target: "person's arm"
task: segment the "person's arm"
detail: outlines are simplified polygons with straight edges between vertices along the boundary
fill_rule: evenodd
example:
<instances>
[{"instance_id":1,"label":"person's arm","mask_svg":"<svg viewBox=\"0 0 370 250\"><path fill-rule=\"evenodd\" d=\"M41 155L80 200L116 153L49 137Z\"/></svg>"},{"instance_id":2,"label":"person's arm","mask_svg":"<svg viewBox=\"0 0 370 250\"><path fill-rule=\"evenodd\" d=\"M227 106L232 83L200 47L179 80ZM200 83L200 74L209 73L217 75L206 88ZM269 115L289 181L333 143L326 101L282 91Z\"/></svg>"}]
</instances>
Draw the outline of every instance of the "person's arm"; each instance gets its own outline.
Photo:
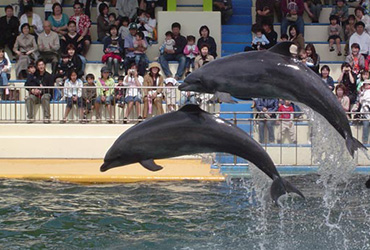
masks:
<instances>
[{"instance_id":1,"label":"person's arm","mask_svg":"<svg viewBox=\"0 0 370 250\"><path fill-rule=\"evenodd\" d=\"M257 104L255 106L257 111L261 112L265 108L261 100L261 98L260 100L259 98L255 100L255 104Z\"/></svg>"},{"instance_id":2,"label":"person's arm","mask_svg":"<svg viewBox=\"0 0 370 250\"><path fill-rule=\"evenodd\" d=\"M306 11L310 18L313 18L314 16L310 10L309 6L308 6L307 2L304 2L304 10Z\"/></svg>"},{"instance_id":3,"label":"person's arm","mask_svg":"<svg viewBox=\"0 0 370 250\"><path fill-rule=\"evenodd\" d=\"M78 84L77 85L78 89L77 93L77 97L80 97L78 98L82 97L83 82L79 79L78 80Z\"/></svg>"},{"instance_id":4,"label":"person's arm","mask_svg":"<svg viewBox=\"0 0 370 250\"><path fill-rule=\"evenodd\" d=\"M138 6L138 2L136 1L130 1L131 7L131 8L129 16L130 20L134 19L133 18L137 13Z\"/></svg>"},{"instance_id":5,"label":"person's arm","mask_svg":"<svg viewBox=\"0 0 370 250\"><path fill-rule=\"evenodd\" d=\"M183 51L184 56L185 55L189 55L190 53L189 47L191 46L186 45Z\"/></svg>"},{"instance_id":6,"label":"person's arm","mask_svg":"<svg viewBox=\"0 0 370 250\"><path fill-rule=\"evenodd\" d=\"M271 107L268 108L268 111L271 112L276 112L277 111L279 106L278 105L278 100L276 99L274 99L272 103Z\"/></svg>"},{"instance_id":7,"label":"person's arm","mask_svg":"<svg viewBox=\"0 0 370 250\"><path fill-rule=\"evenodd\" d=\"M33 20L35 20L36 32L37 33L41 33L43 30L43 23L39 15L35 14L33 14Z\"/></svg>"},{"instance_id":8,"label":"person's arm","mask_svg":"<svg viewBox=\"0 0 370 250\"><path fill-rule=\"evenodd\" d=\"M342 105L342 106L345 111L345 112L349 112L350 108L350 101L348 96L344 96L342 100L343 100Z\"/></svg>"},{"instance_id":9,"label":"person's arm","mask_svg":"<svg viewBox=\"0 0 370 250\"><path fill-rule=\"evenodd\" d=\"M12 66L10 59L7 53L6 51L4 55L8 63L6 67L6 71L4 71L10 74Z\"/></svg>"},{"instance_id":10,"label":"person's arm","mask_svg":"<svg viewBox=\"0 0 370 250\"><path fill-rule=\"evenodd\" d=\"M356 77L351 71L349 74L349 79L351 84L355 84L356 82Z\"/></svg>"},{"instance_id":11,"label":"person's arm","mask_svg":"<svg viewBox=\"0 0 370 250\"><path fill-rule=\"evenodd\" d=\"M327 84L329 85L329 89L332 90L334 89L334 81L332 77L330 75L327 80Z\"/></svg>"},{"instance_id":12,"label":"person's arm","mask_svg":"<svg viewBox=\"0 0 370 250\"><path fill-rule=\"evenodd\" d=\"M90 19L87 15L83 15L84 19L83 17L83 31L81 35L81 36L85 37L89 32L89 28L91 27L91 23Z\"/></svg>"},{"instance_id":13,"label":"person's arm","mask_svg":"<svg viewBox=\"0 0 370 250\"><path fill-rule=\"evenodd\" d=\"M194 67L195 65L194 69L197 70L200 66L200 64L201 56L199 55L195 58L194 63Z\"/></svg>"},{"instance_id":14,"label":"person's arm","mask_svg":"<svg viewBox=\"0 0 370 250\"><path fill-rule=\"evenodd\" d=\"M60 48L60 43L58 34L53 32L52 30L53 34L52 32L53 37L53 41L51 45L50 46L51 49L55 51L58 51Z\"/></svg>"}]
</instances>

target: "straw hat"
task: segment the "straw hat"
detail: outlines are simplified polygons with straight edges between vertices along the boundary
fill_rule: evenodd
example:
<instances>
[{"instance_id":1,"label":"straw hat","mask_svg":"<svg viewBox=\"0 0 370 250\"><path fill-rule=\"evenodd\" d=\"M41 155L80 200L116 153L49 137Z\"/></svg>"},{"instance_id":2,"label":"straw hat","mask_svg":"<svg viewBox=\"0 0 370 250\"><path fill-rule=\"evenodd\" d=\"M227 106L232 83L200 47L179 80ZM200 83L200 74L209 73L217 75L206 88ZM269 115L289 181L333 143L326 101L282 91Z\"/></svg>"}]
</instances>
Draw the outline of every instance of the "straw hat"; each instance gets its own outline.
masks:
<instances>
[{"instance_id":1,"label":"straw hat","mask_svg":"<svg viewBox=\"0 0 370 250\"><path fill-rule=\"evenodd\" d=\"M157 62L153 62L149 64L149 72L152 68L157 67L160 71L161 69L160 64Z\"/></svg>"}]
</instances>

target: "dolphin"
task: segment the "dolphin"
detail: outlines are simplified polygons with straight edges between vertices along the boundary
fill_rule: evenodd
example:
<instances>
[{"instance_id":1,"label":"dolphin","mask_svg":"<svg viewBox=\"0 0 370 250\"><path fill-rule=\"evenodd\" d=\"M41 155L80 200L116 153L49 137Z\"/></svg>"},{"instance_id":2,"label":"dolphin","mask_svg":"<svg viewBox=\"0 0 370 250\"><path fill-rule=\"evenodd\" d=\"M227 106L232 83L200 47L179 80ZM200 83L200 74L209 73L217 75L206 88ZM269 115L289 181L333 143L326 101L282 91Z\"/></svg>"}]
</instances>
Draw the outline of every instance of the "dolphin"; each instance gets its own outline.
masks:
<instances>
[{"instance_id":1,"label":"dolphin","mask_svg":"<svg viewBox=\"0 0 370 250\"><path fill-rule=\"evenodd\" d=\"M121 166L138 162L147 169L153 171L161 170L162 166L157 165L153 160L199 153L224 152L236 155L245 159L253 163L261 170L273 180L270 193L272 198L276 202L280 196L289 192L295 193L304 198L303 194L291 184L280 176L272 160L260 144L253 139L245 132L236 126L216 116L206 112L201 109L196 105L190 104L184 106L178 111L161 115L136 125L130 128L119 137L108 151L104 159L104 163L99 170L103 172L115 167Z\"/></svg>"},{"instance_id":2,"label":"dolphin","mask_svg":"<svg viewBox=\"0 0 370 250\"><path fill-rule=\"evenodd\" d=\"M199 92L214 93L215 91L226 92L239 99L262 98L281 98L300 102L307 105L327 119L330 124L335 128L346 141L346 146L350 154L354 157L354 151L360 148L367 149L363 144L353 137L346 114L334 95L323 82L321 78L305 65L300 62L296 59L291 57L289 49L293 43L289 42L282 42L265 51L253 51L240 53L218 59L207 64L188 75L179 87L180 91L194 91Z\"/></svg>"}]
</instances>

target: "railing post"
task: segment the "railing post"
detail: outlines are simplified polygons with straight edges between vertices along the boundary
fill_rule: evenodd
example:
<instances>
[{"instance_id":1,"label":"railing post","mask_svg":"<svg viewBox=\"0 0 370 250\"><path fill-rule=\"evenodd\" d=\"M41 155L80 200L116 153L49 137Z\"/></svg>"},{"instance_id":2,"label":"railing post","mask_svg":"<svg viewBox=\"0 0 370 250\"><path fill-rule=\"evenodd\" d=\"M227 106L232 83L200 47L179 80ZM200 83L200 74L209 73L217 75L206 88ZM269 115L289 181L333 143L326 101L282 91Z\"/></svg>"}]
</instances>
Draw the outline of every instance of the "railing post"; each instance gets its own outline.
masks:
<instances>
[{"instance_id":1,"label":"railing post","mask_svg":"<svg viewBox=\"0 0 370 250\"><path fill-rule=\"evenodd\" d=\"M167 11L176 11L177 1L178 0L167 0Z\"/></svg>"}]
</instances>

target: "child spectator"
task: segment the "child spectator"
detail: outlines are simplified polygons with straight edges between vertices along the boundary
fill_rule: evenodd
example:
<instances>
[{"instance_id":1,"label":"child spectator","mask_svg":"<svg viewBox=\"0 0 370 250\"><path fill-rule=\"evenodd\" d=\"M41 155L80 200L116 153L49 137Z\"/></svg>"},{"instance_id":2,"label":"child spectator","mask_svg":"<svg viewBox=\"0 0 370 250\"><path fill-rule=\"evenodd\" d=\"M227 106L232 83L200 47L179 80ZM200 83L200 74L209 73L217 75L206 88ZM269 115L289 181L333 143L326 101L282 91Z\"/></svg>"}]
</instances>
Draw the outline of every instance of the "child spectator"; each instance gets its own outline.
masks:
<instances>
[{"instance_id":1,"label":"child spectator","mask_svg":"<svg viewBox=\"0 0 370 250\"><path fill-rule=\"evenodd\" d=\"M332 15L336 16L340 23L343 24L347 21L348 17L348 7L345 2L345 0L337 0L336 3L333 8L330 14L331 17Z\"/></svg>"},{"instance_id":2,"label":"child spectator","mask_svg":"<svg viewBox=\"0 0 370 250\"><path fill-rule=\"evenodd\" d=\"M126 89L125 103L128 104L128 109L127 107L126 112L123 123L126 124L131 111L135 103L136 110L138 117L139 123L142 119L141 112L141 92L139 88L137 88L143 86L143 77L138 74L137 68L136 64L132 64L129 70L128 69L128 74L125 76L124 83L125 86L128 86L127 91Z\"/></svg>"},{"instance_id":3,"label":"child spectator","mask_svg":"<svg viewBox=\"0 0 370 250\"><path fill-rule=\"evenodd\" d=\"M95 102L96 118L98 121L101 119L100 106L101 104L105 104L108 110L109 119L106 121L109 123L113 123L112 118L112 106L114 102L114 86L115 84L114 79L110 77L110 71L105 65L101 70L101 78L98 79L96 83L97 89L97 97Z\"/></svg>"},{"instance_id":4,"label":"child spectator","mask_svg":"<svg viewBox=\"0 0 370 250\"><path fill-rule=\"evenodd\" d=\"M65 83L64 95L66 99L67 103L67 104L63 120L62 119L61 123L66 123L67 119L69 113L72 108L73 104L77 104L77 105L79 109L79 117L80 123L85 122L81 119L83 119L83 111L82 96L82 92L83 84L82 80L78 79L78 75L76 71L72 69L68 78Z\"/></svg>"},{"instance_id":5,"label":"child spectator","mask_svg":"<svg viewBox=\"0 0 370 250\"><path fill-rule=\"evenodd\" d=\"M5 57L5 52L4 48L0 48L0 86L4 86L8 85L8 79L7 75L9 62L8 61ZM3 92L4 94L4 90L2 87L0 90L0 100L2 100Z\"/></svg>"},{"instance_id":6,"label":"child spectator","mask_svg":"<svg viewBox=\"0 0 370 250\"><path fill-rule=\"evenodd\" d=\"M332 92L334 89L334 81L332 77L330 75L330 69L328 65L323 65L321 68L321 77L324 82L328 87Z\"/></svg>"},{"instance_id":7,"label":"child spectator","mask_svg":"<svg viewBox=\"0 0 370 250\"><path fill-rule=\"evenodd\" d=\"M144 36L143 32L139 31L136 35L136 39L134 41L134 47L135 61L136 65L139 65L140 61L148 63L148 58L146 55L146 51L148 46L145 40L144 41Z\"/></svg>"},{"instance_id":8,"label":"child spectator","mask_svg":"<svg viewBox=\"0 0 370 250\"><path fill-rule=\"evenodd\" d=\"M176 107L176 89L172 88L166 88L165 91L166 102L169 112L171 112L175 111ZM176 86L178 85L178 81L177 83L176 79L169 77L171 78L166 78L164 82L166 87L171 87Z\"/></svg>"},{"instance_id":9,"label":"child spectator","mask_svg":"<svg viewBox=\"0 0 370 250\"><path fill-rule=\"evenodd\" d=\"M56 78L55 82L55 86L57 87L54 91L54 99L55 101L59 101L62 97L62 92L60 88L60 87L64 86L64 83L67 78L70 74L71 70L75 69L74 68L74 65L70 58L68 54L62 54L61 59L61 60L58 64L56 69L56 73L55 78Z\"/></svg>"},{"instance_id":10,"label":"child spectator","mask_svg":"<svg viewBox=\"0 0 370 250\"><path fill-rule=\"evenodd\" d=\"M287 34L282 34L280 38L280 42L284 42L289 40L289 38Z\"/></svg>"},{"instance_id":11,"label":"child spectator","mask_svg":"<svg viewBox=\"0 0 370 250\"><path fill-rule=\"evenodd\" d=\"M198 98L195 92L189 91L181 91L180 102L180 106L182 106L186 104L197 104L197 98ZM185 75L186 78L190 73L191 72L187 72Z\"/></svg>"},{"instance_id":12,"label":"child spectator","mask_svg":"<svg viewBox=\"0 0 370 250\"><path fill-rule=\"evenodd\" d=\"M342 84L336 85L335 92L337 99L341 104L345 112L349 112L350 108L350 99L346 94L346 87Z\"/></svg>"},{"instance_id":13,"label":"child spectator","mask_svg":"<svg viewBox=\"0 0 370 250\"><path fill-rule=\"evenodd\" d=\"M289 28L289 41L291 41L298 47L298 51L299 51L303 48L305 43L303 35L300 33L299 32L296 25L291 25Z\"/></svg>"},{"instance_id":14,"label":"child spectator","mask_svg":"<svg viewBox=\"0 0 370 250\"><path fill-rule=\"evenodd\" d=\"M363 85L366 80L369 80L369 75L370 77L369 71L365 70L362 70L360 73L360 77L357 81L357 92L360 93L361 93L361 90Z\"/></svg>"},{"instance_id":15,"label":"child spectator","mask_svg":"<svg viewBox=\"0 0 370 250\"><path fill-rule=\"evenodd\" d=\"M315 72L318 74L319 74L320 58L320 57L316 52L316 50L313 44L312 43L308 43L306 46L305 50L308 58L312 59L313 63L313 66L311 67L310 68Z\"/></svg>"},{"instance_id":16,"label":"child spectator","mask_svg":"<svg viewBox=\"0 0 370 250\"><path fill-rule=\"evenodd\" d=\"M257 29L255 35L256 35L252 41L252 48L256 50L261 50L266 48L266 44L267 46L269 43L269 41L263 33L262 29Z\"/></svg>"},{"instance_id":17,"label":"child spectator","mask_svg":"<svg viewBox=\"0 0 370 250\"><path fill-rule=\"evenodd\" d=\"M94 107L97 93L95 86L95 78L93 74L88 74L86 75L86 79L87 83L84 84L84 86L82 94L83 101L84 113L83 119L86 121L87 117Z\"/></svg>"},{"instance_id":18,"label":"child spectator","mask_svg":"<svg viewBox=\"0 0 370 250\"><path fill-rule=\"evenodd\" d=\"M311 68L314 66L314 62L312 58L307 56L307 53L305 49L301 49L298 54L298 57L300 61L308 67Z\"/></svg>"},{"instance_id":19,"label":"child spectator","mask_svg":"<svg viewBox=\"0 0 370 250\"><path fill-rule=\"evenodd\" d=\"M115 102L119 105L117 106L123 109L124 109L124 101L126 89L122 87L124 87L124 76L119 76L118 80L118 84L116 85L115 92Z\"/></svg>"},{"instance_id":20,"label":"child spectator","mask_svg":"<svg viewBox=\"0 0 370 250\"><path fill-rule=\"evenodd\" d=\"M286 132L288 132L290 137L290 141L294 144L296 144L295 132L295 128L293 122L294 115L293 117L293 115L294 109L291 104L290 100L285 100L283 104L279 106L278 111L279 112L287 112L285 113L280 113L279 116L280 121L277 121L277 125L280 125L280 122L281 122L281 127L279 127L278 132L278 137L277 142L278 144L282 143L282 138Z\"/></svg>"},{"instance_id":21,"label":"child spectator","mask_svg":"<svg viewBox=\"0 0 370 250\"><path fill-rule=\"evenodd\" d=\"M160 48L160 53L163 54L165 50L165 49L170 50L174 50L175 42L175 40L173 38L173 33L171 31L167 31L165 34L165 39L161 47Z\"/></svg>"},{"instance_id":22,"label":"child spectator","mask_svg":"<svg viewBox=\"0 0 370 250\"><path fill-rule=\"evenodd\" d=\"M122 24L120 28L119 29L119 35L123 41L130 33L129 28L129 18L127 17L123 17L122 20Z\"/></svg>"},{"instance_id":23,"label":"child spectator","mask_svg":"<svg viewBox=\"0 0 370 250\"><path fill-rule=\"evenodd\" d=\"M191 35L189 36L187 36L187 42L188 42L184 49L184 52L183 52L186 57L186 61L185 72L189 72L190 68L191 65L193 71L194 69L194 63L195 57L199 54L199 50L196 44L195 43L195 37Z\"/></svg>"},{"instance_id":24,"label":"child spectator","mask_svg":"<svg viewBox=\"0 0 370 250\"><path fill-rule=\"evenodd\" d=\"M350 99L350 103L353 104L355 103L357 97L356 84L356 76L351 67L350 64L346 63L343 63L341 67L341 69L342 71L337 83L342 84L346 87L345 88L346 92L345 93L349 98Z\"/></svg>"},{"instance_id":25,"label":"child spectator","mask_svg":"<svg viewBox=\"0 0 370 250\"><path fill-rule=\"evenodd\" d=\"M84 75L83 66L84 68L83 63L80 57L76 52L76 50L73 44L69 44L67 47L67 53L69 57L70 62L73 64L73 69L76 70L77 74L78 74L78 78L80 78Z\"/></svg>"},{"instance_id":26,"label":"child spectator","mask_svg":"<svg viewBox=\"0 0 370 250\"><path fill-rule=\"evenodd\" d=\"M121 62L123 59L123 51L124 43L120 36L118 36L118 32L117 27L118 26L112 25L109 32L110 36L106 37L104 43L104 51L105 55L103 55L102 60L103 63L107 63L108 68L111 72L112 70L112 66L114 66L114 77L118 77L119 75L119 66Z\"/></svg>"},{"instance_id":27,"label":"child spectator","mask_svg":"<svg viewBox=\"0 0 370 250\"><path fill-rule=\"evenodd\" d=\"M352 70L356 75L360 74L358 73L365 68L365 59L363 55L361 54L360 53L360 48L359 44L355 43L354 42L351 46L351 54L347 56L345 62L349 64L352 68Z\"/></svg>"},{"instance_id":28,"label":"child spectator","mask_svg":"<svg viewBox=\"0 0 370 250\"><path fill-rule=\"evenodd\" d=\"M156 19L152 18L151 17L149 13L145 10L143 10L139 9L138 12L137 24L138 30L139 31L143 32L145 38L148 43L152 42L150 41L153 40L154 40L154 32L156 25Z\"/></svg>"},{"instance_id":29,"label":"child spectator","mask_svg":"<svg viewBox=\"0 0 370 250\"><path fill-rule=\"evenodd\" d=\"M356 19L354 15L349 15L348 21L345 25L344 34L344 38L346 43L345 48L345 55L346 57L349 53L349 45L350 37L356 32L355 27Z\"/></svg>"},{"instance_id":30,"label":"child spectator","mask_svg":"<svg viewBox=\"0 0 370 250\"><path fill-rule=\"evenodd\" d=\"M328 33L329 35L328 39L329 45L329 51L331 52L335 50L333 46L334 42L336 43L337 51L337 55L340 56L342 55L341 50L341 46L340 42L341 42L340 34L342 30L341 26L338 24L338 20L336 16L330 16L330 24L328 28Z\"/></svg>"},{"instance_id":31,"label":"child spectator","mask_svg":"<svg viewBox=\"0 0 370 250\"><path fill-rule=\"evenodd\" d=\"M365 30L368 34L370 31L370 18L369 16L364 14L364 9L361 7L356 7L355 10L356 21L358 22L361 21L365 24Z\"/></svg>"}]
</instances>

